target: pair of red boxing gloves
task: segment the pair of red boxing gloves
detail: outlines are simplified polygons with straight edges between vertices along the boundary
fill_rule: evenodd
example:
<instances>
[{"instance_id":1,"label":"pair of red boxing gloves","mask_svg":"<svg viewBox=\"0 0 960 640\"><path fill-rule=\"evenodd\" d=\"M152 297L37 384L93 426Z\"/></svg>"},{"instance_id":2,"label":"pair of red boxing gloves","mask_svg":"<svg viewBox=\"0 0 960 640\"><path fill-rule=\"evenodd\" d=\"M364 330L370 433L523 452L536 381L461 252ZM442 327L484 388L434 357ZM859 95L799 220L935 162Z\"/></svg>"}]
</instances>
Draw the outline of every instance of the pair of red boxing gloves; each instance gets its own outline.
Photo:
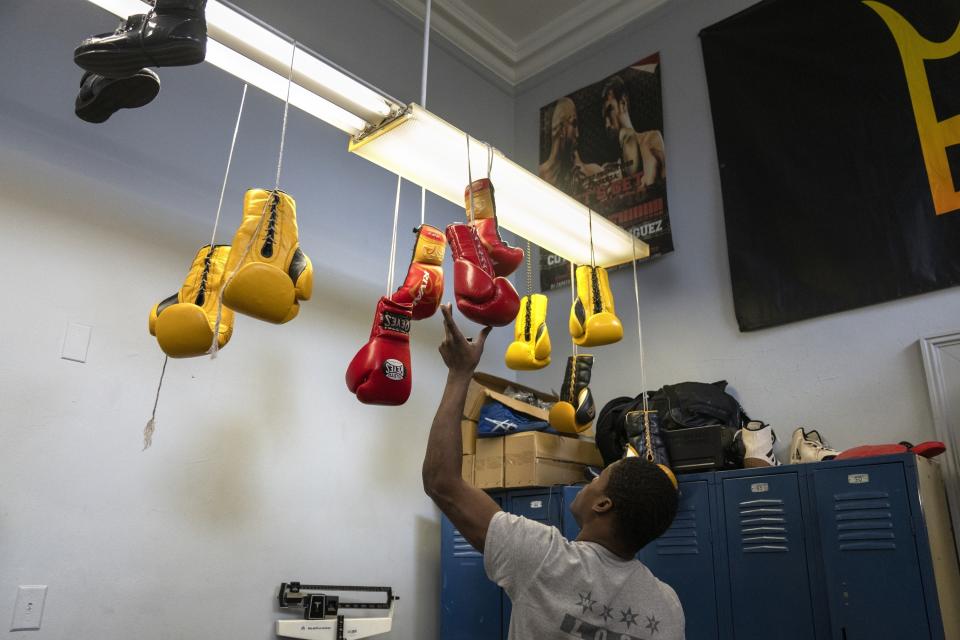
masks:
<instances>
[{"instance_id":1,"label":"pair of red boxing gloves","mask_svg":"<svg viewBox=\"0 0 960 640\"><path fill-rule=\"evenodd\" d=\"M524 252L503 242L498 231L493 186L489 179L476 180L464 190L469 224L450 224L444 234L434 227L423 225L413 231L418 235L405 282L392 296L382 297L378 303L368 343L355 355L346 372L346 385L364 404L402 405L409 396L412 384L410 365L409 334L411 321L431 317L440 305L444 285L442 265L447 242L451 248L454 265L454 290L458 308L465 317L485 326L503 326L513 322L519 310L519 296L507 278L524 260Z\"/></svg>"}]
</instances>

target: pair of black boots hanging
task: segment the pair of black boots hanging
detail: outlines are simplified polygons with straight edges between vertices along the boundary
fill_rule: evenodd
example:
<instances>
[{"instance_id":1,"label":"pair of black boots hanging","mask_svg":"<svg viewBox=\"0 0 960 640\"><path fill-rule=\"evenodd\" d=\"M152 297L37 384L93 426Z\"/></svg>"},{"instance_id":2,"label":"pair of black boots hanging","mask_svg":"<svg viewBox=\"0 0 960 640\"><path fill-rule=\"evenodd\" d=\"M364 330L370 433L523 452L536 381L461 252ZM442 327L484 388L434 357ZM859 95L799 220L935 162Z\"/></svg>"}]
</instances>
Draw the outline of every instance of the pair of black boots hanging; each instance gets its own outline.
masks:
<instances>
[{"instance_id":1,"label":"pair of black boots hanging","mask_svg":"<svg viewBox=\"0 0 960 640\"><path fill-rule=\"evenodd\" d=\"M146 67L186 66L200 63L205 59L206 41L205 0L155 0L154 7L149 13L132 15L122 22L114 32L93 36L82 41L75 51L74 62L85 70L75 105L75 115L88 122L103 123L118 110L124 108L139 108L151 102L161 90L159 76Z\"/></svg>"}]
</instances>

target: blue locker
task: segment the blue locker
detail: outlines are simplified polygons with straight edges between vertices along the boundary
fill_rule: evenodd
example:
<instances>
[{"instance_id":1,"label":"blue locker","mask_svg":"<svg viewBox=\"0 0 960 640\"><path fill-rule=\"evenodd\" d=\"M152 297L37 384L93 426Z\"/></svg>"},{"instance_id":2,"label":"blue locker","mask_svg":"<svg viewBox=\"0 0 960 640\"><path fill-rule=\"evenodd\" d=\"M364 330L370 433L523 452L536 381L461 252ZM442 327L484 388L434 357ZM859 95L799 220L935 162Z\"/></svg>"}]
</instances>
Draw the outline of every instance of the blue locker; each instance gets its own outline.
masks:
<instances>
[{"instance_id":1,"label":"blue locker","mask_svg":"<svg viewBox=\"0 0 960 640\"><path fill-rule=\"evenodd\" d=\"M571 519L563 503L564 492L561 487L552 487L524 490L513 490L508 493L504 510L511 513L554 526L562 530L561 514L567 514L567 519ZM501 591L502 603L502 637L507 639L512 609L512 603L506 593Z\"/></svg>"},{"instance_id":2,"label":"blue locker","mask_svg":"<svg viewBox=\"0 0 960 640\"><path fill-rule=\"evenodd\" d=\"M679 598L686 617L686 636L688 640L715 640L718 630L715 569L714 537L711 533L714 519L709 474L697 474L680 477L680 497L677 515L673 523L664 534L641 551L638 557L659 579L673 587Z\"/></svg>"},{"instance_id":3,"label":"blue locker","mask_svg":"<svg viewBox=\"0 0 960 640\"><path fill-rule=\"evenodd\" d=\"M915 482L909 482L904 463L908 463L912 476L916 461L909 459L884 461L858 464L822 465L813 470L811 483L816 503L823 571L833 638L837 640L858 640L872 638L918 638L943 637L935 593L925 595L918 545L926 545L926 533L918 537L910 502L919 510ZM935 632L931 634L928 606L931 602Z\"/></svg>"},{"instance_id":4,"label":"blue locker","mask_svg":"<svg viewBox=\"0 0 960 640\"><path fill-rule=\"evenodd\" d=\"M498 586L486 577L482 554L472 548L444 515L441 519L441 609L440 636L442 640L494 640L508 636L511 602ZM487 492L504 510L563 529L564 522L573 519L564 515L567 496L575 496L580 487L554 487L505 491Z\"/></svg>"},{"instance_id":5,"label":"blue locker","mask_svg":"<svg viewBox=\"0 0 960 640\"><path fill-rule=\"evenodd\" d=\"M443 517L441 521L441 608L440 635L445 640L487 640L500 637L502 616L500 590L498 586L487 578L483 564L483 556L468 543L447 518ZM492 496L502 507L504 498L498 495Z\"/></svg>"},{"instance_id":6,"label":"blue locker","mask_svg":"<svg viewBox=\"0 0 960 640\"><path fill-rule=\"evenodd\" d=\"M738 474L723 474L719 489L722 503L729 588L729 616L734 640L760 640L769 638L771 629L776 629L777 638L807 640L816 637L815 624L804 522L805 508L798 468L793 466L755 470Z\"/></svg>"},{"instance_id":7,"label":"blue locker","mask_svg":"<svg viewBox=\"0 0 960 640\"><path fill-rule=\"evenodd\" d=\"M956 607L955 570L948 522L941 518L935 531L940 561L935 569L925 510L947 510L941 487L936 494L930 463L908 454L878 458L686 475L681 476L679 513L670 529L638 556L658 577L676 589L686 615L688 640L778 638L857 640L880 638L960 638L960 622L941 614L941 607ZM444 518L441 640L506 638L511 603L485 575L481 559ZM581 486L494 492L504 509L559 527L567 539L574 539L580 531L568 509Z\"/></svg>"}]
</instances>

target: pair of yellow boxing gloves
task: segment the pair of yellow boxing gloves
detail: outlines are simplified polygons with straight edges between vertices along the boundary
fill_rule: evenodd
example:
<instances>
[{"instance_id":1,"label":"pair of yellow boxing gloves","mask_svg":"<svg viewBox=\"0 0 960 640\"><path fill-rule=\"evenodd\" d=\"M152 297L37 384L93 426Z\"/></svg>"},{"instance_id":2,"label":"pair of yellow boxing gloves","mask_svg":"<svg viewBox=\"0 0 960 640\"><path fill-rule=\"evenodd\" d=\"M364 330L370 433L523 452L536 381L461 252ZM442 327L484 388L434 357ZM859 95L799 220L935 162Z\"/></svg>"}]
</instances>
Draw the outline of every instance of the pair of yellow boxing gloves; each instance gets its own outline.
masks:
<instances>
[{"instance_id":1,"label":"pair of yellow boxing gloves","mask_svg":"<svg viewBox=\"0 0 960 640\"><path fill-rule=\"evenodd\" d=\"M200 356L210 351L216 334L217 349L225 346L232 336L235 311L275 324L288 322L298 315L299 301L311 299L314 271L311 261L299 248L295 200L283 191L247 190L244 198L243 219L230 245L206 245L198 251L181 289L152 308L149 317L149 330L167 356L178 358Z\"/></svg>"},{"instance_id":2,"label":"pair of yellow boxing gloves","mask_svg":"<svg viewBox=\"0 0 960 640\"><path fill-rule=\"evenodd\" d=\"M610 290L607 272L604 268L585 265L576 268L576 299L571 309L569 324L570 333L576 345L586 347L601 346L619 341L623 334L622 324L615 314L614 300ZM551 345L546 323L548 298L541 294L533 294L523 297L515 326L515 338L506 351L505 360L508 367L517 370L537 370L550 364ZM549 424L560 432L579 433L589 428L595 417L595 407L589 387L593 361L593 355L577 355L569 356L565 371L559 401L550 409Z\"/></svg>"}]
</instances>

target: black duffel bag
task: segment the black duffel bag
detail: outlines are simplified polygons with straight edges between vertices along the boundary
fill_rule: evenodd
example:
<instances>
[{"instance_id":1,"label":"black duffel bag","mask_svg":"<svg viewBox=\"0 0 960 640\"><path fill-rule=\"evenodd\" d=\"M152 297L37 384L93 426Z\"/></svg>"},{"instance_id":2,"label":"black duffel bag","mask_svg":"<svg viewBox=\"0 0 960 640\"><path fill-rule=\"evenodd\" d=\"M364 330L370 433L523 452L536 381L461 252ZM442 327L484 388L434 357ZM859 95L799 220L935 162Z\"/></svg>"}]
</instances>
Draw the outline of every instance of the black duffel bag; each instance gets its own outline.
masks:
<instances>
[{"instance_id":1,"label":"black duffel bag","mask_svg":"<svg viewBox=\"0 0 960 640\"><path fill-rule=\"evenodd\" d=\"M673 385L666 385L659 390L648 394L648 404L659 413L661 427L667 431L686 428L719 425L735 431L741 428L747 421L746 415L738 401L726 391L727 383L724 379L713 383L685 382Z\"/></svg>"},{"instance_id":2,"label":"black duffel bag","mask_svg":"<svg viewBox=\"0 0 960 640\"><path fill-rule=\"evenodd\" d=\"M727 384L725 380L713 383L687 382L665 386L655 392L648 392L648 407L657 412L657 422L665 441L673 467L680 471L740 467L742 455L734 444L734 434L749 420L738 401L725 391ZM606 466L622 457L629 440L626 416L628 412L642 410L643 401L642 394L633 398L619 397L607 403L600 412L597 422L596 442ZM703 446L705 442L712 442L710 456L704 455ZM688 465L683 461L694 458L698 461ZM693 447L698 449L694 454L686 455Z\"/></svg>"}]
</instances>

